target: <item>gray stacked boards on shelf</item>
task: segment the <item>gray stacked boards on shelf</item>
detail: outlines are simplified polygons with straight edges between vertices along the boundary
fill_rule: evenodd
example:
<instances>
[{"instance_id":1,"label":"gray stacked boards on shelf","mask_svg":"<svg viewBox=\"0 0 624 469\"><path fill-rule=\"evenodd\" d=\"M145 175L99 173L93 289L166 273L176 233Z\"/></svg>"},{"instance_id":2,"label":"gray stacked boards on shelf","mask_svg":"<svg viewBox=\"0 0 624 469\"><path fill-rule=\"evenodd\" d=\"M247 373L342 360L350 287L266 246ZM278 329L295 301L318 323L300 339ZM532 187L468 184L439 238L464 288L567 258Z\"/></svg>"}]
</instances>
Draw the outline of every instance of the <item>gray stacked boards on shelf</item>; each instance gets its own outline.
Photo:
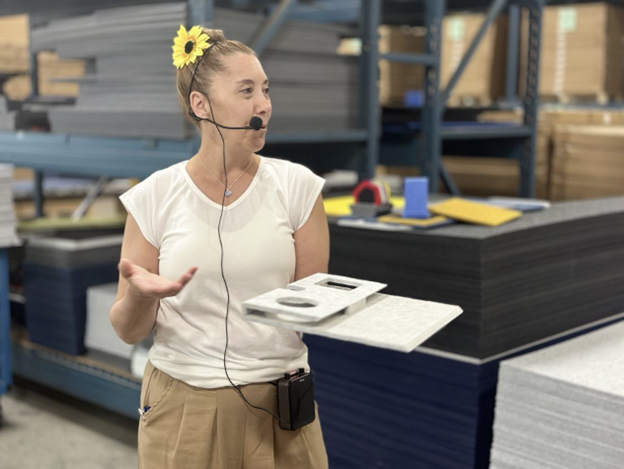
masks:
<instances>
[{"instance_id":1,"label":"gray stacked boards on shelf","mask_svg":"<svg viewBox=\"0 0 624 469\"><path fill-rule=\"evenodd\" d=\"M297 21L286 21L278 30L260 60L269 79L273 113L270 124L271 131L347 130L357 128L357 115L358 63L357 58L336 54L342 37L355 34L352 28L340 25L319 24ZM215 26L223 30L227 37L248 44L254 33L265 18L261 15L217 8L215 15Z\"/></svg>"},{"instance_id":2,"label":"gray stacked boards on shelf","mask_svg":"<svg viewBox=\"0 0 624 469\"><path fill-rule=\"evenodd\" d=\"M423 345L476 358L487 358L624 311L624 197L587 201L558 203L543 211L524 214L522 218L495 228L457 224L426 231L410 232L383 232L342 227L330 223L331 239L330 273L362 278L389 284L386 293L424 300L459 305L465 312Z\"/></svg>"},{"instance_id":3,"label":"gray stacked boards on shelf","mask_svg":"<svg viewBox=\"0 0 624 469\"><path fill-rule=\"evenodd\" d=\"M616 319L586 326L568 334L519 350L485 360L481 360L422 347L408 354L304 334L304 341L308 347L310 364L315 376L315 391L330 467L342 469L386 468L451 469L487 469L489 464L497 380L501 360L531 352L624 319L624 314L620 314ZM516 469L537 468L541 465L512 466Z\"/></svg>"},{"instance_id":4,"label":"gray stacked boards on shelf","mask_svg":"<svg viewBox=\"0 0 624 469\"><path fill-rule=\"evenodd\" d=\"M46 25L32 30L32 48L36 51L54 49L61 58L83 59L91 62L87 68L88 72L83 81L75 106L61 106L50 111L50 121L53 132L64 132L131 137L151 136L165 138L185 138L189 133L189 128L180 112L175 89L175 69L171 63L171 45L179 25L187 23L186 2L165 4L133 6L98 10L91 14L52 21ZM153 72L162 64L170 65L161 73Z\"/></svg>"},{"instance_id":5,"label":"gray stacked boards on shelf","mask_svg":"<svg viewBox=\"0 0 624 469\"><path fill-rule=\"evenodd\" d=\"M624 323L618 323L575 339L502 363L499 377L491 463L491 469L579 469L583 468L602 469L623 468L624 462Z\"/></svg>"},{"instance_id":6,"label":"gray stacked boards on shelf","mask_svg":"<svg viewBox=\"0 0 624 469\"><path fill-rule=\"evenodd\" d=\"M87 75L80 79L80 93L75 106L62 106L49 111L52 131L130 137L187 138L191 133L192 126L185 120L178 101L175 80L176 73L171 59L171 46L179 26L187 23L187 3L156 4L96 10L93 14L53 21L42 27L33 29L33 50L55 49L61 58L83 59L91 62ZM262 60L266 72L270 79L274 114L270 127L272 131L333 130L356 128L358 60L336 54L341 36L349 32L349 28L288 21L276 34ZM214 24L230 38L248 42L266 17L258 14L216 9Z\"/></svg>"},{"instance_id":7,"label":"gray stacked boards on shelf","mask_svg":"<svg viewBox=\"0 0 624 469\"><path fill-rule=\"evenodd\" d=\"M16 113L17 112L8 110L7 100L4 95L0 95L0 131L15 131Z\"/></svg>"},{"instance_id":8,"label":"gray stacked boards on shelf","mask_svg":"<svg viewBox=\"0 0 624 469\"><path fill-rule=\"evenodd\" d=\"M86 351L84 342L87 311L87 291L89 287L118 281L118 267L122 238L120 234L95 236L87 232L76 231L63 233L52 237L33 237L28 240L24 266L25 286L25 304L26 324L29 336L31 341L74 355L79 355Z\"/></svg>"}]
</instances>

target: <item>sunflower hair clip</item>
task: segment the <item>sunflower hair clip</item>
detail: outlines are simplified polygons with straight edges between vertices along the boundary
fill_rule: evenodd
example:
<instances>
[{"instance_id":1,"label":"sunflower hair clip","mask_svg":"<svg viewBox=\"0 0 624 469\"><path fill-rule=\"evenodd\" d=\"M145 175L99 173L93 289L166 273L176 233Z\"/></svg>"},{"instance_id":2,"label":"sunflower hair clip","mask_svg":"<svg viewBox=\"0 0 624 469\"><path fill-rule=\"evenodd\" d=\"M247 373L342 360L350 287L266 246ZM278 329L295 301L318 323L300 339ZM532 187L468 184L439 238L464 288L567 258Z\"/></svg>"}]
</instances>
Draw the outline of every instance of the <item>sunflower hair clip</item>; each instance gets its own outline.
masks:
<instances>
[{"instance_id":1,"label":"sunflower hair clip","mask_svg":"<svg viewBox=\"0 0 624 469\"><path fill-rule=\"evenodd\" d=\"M172 57L174 66L179 69L191 63L195 63L197 59L203 55L205 51L213 45L208 42L209 36L204 33L201 26L194 26L187 32L185 27L181 25L174 40L173 51Z\"/></svg>"}]
</instances>

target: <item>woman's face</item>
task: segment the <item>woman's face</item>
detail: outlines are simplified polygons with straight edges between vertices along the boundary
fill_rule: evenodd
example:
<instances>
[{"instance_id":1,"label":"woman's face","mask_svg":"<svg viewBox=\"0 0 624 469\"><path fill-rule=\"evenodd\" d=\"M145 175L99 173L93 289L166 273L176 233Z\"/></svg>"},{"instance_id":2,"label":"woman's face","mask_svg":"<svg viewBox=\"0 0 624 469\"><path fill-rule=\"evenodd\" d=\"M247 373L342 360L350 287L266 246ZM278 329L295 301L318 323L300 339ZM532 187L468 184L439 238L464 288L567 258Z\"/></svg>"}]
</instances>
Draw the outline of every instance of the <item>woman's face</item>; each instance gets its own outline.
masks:
<instances>
[{"instance_id":1,"label":"woman's face","mask_svg":"<svg viewBox=\"0 0 624 469\"><path fill-rule=\"evenodd\" d=\"M226 69L214 76L210 94L213 113L213 120L222 125L229 126L248 126L252 117L256 116L262 119L263 125L260 130L233 130L221 129L228 148L233 149L256 152L264 147L267 129L271 114L271 101L269 95L269 85L267 77L257 57L243 53L230 56L222 57ZM208 122L204 122L208 125L213 126Z\"/></svg>"}]
</instances>

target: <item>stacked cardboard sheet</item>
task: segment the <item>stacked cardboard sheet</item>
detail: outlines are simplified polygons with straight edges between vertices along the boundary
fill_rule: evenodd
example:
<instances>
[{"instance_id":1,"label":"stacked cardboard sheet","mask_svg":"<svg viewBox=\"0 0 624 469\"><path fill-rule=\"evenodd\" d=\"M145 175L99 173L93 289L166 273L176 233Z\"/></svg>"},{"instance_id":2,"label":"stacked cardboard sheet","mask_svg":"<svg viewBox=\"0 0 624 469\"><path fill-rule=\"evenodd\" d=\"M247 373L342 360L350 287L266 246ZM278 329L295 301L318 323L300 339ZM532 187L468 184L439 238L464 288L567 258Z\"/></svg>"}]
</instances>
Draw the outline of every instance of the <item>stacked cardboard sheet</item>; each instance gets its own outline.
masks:
<instances>
[{"instance_id":1,"label":"stacked cardboard sheet","mask_svg":"<svg viewBox=\"0 0 624 469\"><path fill-rule=\"evenodd\" d=\"M551 195L554 200L566 200L595 198L624 195L624 126L557 126L554 133L554 148L552 162L552 176Z\"/></svg>"},{"instance_id":2,"label":"stacked cardboard sheet","mask_svg":"<svg viewBox=\"0 0 624 469\"><path fill-rule=\"evenodd\" d=\"M30 71L29 36L29 22L28 15L15 15L11 16L0 16L0 74L24 73Z\"/></svg>"},{"instance_id":3,"label":"stacked cardboard sheet","mask_svg":"<svg viewBox=\"0 0 624 469\"><path fill-rule=\"evenodd\" d=\"M544 8L542 20L542 30L540 58L539 92L541 96L554 97L557 101L582 100L605 102L614 99L621 99L624 88L624 41L624 8L604 3L579 4L578 5L550 6ZM521 77L520 84L525 83L525 79ZM525 71L526 67L520 66L521 71ZM525 61L526 49L522 56Z\"/></svg>"},{"instance_id":4,"label":"stacked cardboard sheet","mask_svg":"<svg viewBox=\"0 0 624 469\"><path fill-rule=\"evenodd\" d=\"M621 468L624 460L624 424L622 420L624 413L624 324L619 323L572 340L502 363L496 400L496 413L491 463L491 469L558 468L574 469L589 468Z\"/></svg>"},{"instance_id":5,"label":"stacked cardboard sheet","mask_svg":"<svg viewBox=\"0 0 624 469\"><path fill-rule=\"evenodd\" d=\"M424 65L405 64L381 59L379 65L380 77L379 81L380 103L386 106L400 106L404 104L405 93L409 91L422 91L424 87ZM425 47L425 36L426 30L423 28L382 25L379 29L379 50L380 54L393 53L424 53Z\"/></svg>"},{"instance_id":6,"label":"stacked cardboard sheet","mask_svg":"<svg viewBox=\"0 0 624 469\"><path fill-rule=\"evenodd\" d=\"M487 105L504 94L504 77L507 36L507 17L500 17L489 27L480 44L477 48L469 64L452 92L449 105L472 104ZM464 56L471 42L485 19L485 15L474 13L448 15L443 19L442 35L440 86L444 89Z\"/></svg>"}]
</instances>

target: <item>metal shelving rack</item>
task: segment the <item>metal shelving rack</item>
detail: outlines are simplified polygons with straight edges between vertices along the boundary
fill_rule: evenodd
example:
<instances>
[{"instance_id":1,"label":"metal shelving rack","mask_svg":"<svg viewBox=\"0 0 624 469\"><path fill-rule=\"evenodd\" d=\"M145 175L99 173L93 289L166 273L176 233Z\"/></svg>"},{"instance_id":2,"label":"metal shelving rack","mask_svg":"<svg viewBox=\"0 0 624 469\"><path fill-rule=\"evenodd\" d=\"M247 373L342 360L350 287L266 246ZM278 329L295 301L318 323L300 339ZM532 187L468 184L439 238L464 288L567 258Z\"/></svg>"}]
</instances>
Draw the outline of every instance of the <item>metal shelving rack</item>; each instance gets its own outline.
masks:
<instances>
[{"instance_id":1,"label":"metal shelving rack","mask_svg":"<svg viewBox=\"0 0 624 469\"><path fill-rule=\"evenodd\" d=\"M38 173L39 190L37 197L40 214L42 206L41 184L43 171L53 171L75 175L121 177L145 177L157 170L191 157L198 150L198 139L183 141L149 139L111 138L29 132L0 133L0 161L34 168ZM542 0L494 0L478 39L493 19L508 4L527 6L531 13L533 55L530 62L529 93L523 102L525 113L525 124L515 129L441 129L441 116L451 87L443 92L439 89L439 78L441 21L445 11L446 0L421 0L415 3L424 6L428 34L426 53L418 55L390 54L384 58L425 64L427 72L426 100L422 120L421 142L426 150L427 170L433 191L437 189L437 174L445 174L440 164L440 144L443 139L505 139L513 142L516 151L511 153L521 162L526 181L522 192L529 196L532 192L533 151L535 144L535 121L537 101L533 98L536 84L541 6ZM267 146L285 148L328 145L359 155L357 160L360 177L373 177L378 158L380 131L380 108L378 102L378 55L377 29L382 17L382 0L361 0L359 31L362 42L358 107L360 117L358 129L344 132L311 132L291 134L268 134ZM138 405L140 386L120 373L116 374L55 353L16 343L13 347L13 363L17 374L132 417L138 416L134 410ZM282 0L259 29L253 42L261 53L293 5L293 0ZM189 0L189 24L212 25L214 0ZM263 5L270 3L262 0L234 0L233 6ZM474 42L458 71L456 81L478 43ZM14 8L9 13L19 13L19 4L8 2ZM8 354L5 349L0 358L6 361ZM0 341L6 347L6 337L0 337ZM0 14L8 13L1 5ZM3 302L8 296L0 293ZM3 370L11 369L4 363ZM478 5L490 3L483 0ZM36 83L35 69L32 77Z\"/></svg>"},{"instance_id":2,"label":"metal shelving rack","mask_svg":"<svg viewBox=\"0 0 624 469\"><path fill-rule=\"evenodd\" d=\"M11 348L10 325L9 283L8 252L6 248L1 248L0 251L0 396L6 393L12 384L12 359ZM0 404L0 424L2 419L1 408Z\"/></svg>"},{"instance_id":3,"label":"metal shelving rack","mask_svg":"<svg viewBox=\"0 0 624 469\"><path fill-rule=\"evenodd\" d=\"M425 54L384 54L383 59L425 66L424 104L422 108L417 151L420 156L422 173L429 178L431 192L438 192L440 177L452 194L459 194L458 190L441 162L442 144L451 141L469 142L474 148L481 142L495 140L501 144L498 151L491 156L504 156L518 161L520 169L520 181L519 196L532 197L535 191L534 175L538 101L537 84L542 11L544 0L432 0L423 0L415 3L424 10L423 23L427 29ZM501 14L506 11L509 16L509 37L507 53L505 107L520 105L524 111L524 123L519 126L480 125L476 126L441 126L448 99L490 25ZM481 9L489 5L484 21L444 90L440 90L440 60L442 29L442 21L449 5L453 9ZM529 11L529 38L526 93L521 99L517 98L517 64L521 7ZM405 2L390 2L390 5L398 5L408 11ZM488 156L487 152L479 151L478 156Z\"/></svg>"},{"instance_id":4,"label":"metal shelving rack","mask_svg":"<svg viewBox=\"0 0 624 469\"><path fill-rule=\"evenodd\" d=\"M35 199L39 216L43 211L42 183L45 170L65 174L98 177L146 177L155 171L191 157L199 147L199 138L182 141L155 139L93 137L79 135L20 131L16 132L0 132L0 162L33 168L36 172ZM10 348L8 289L8 279L2 278L3 273L0 277L0 365L2 372L0 379L0 395L11 383L11 362L15 374L136 419L141 384L121 370L117 373L108 367L82 361L79 357L72 357L22 341L15 341ZM303 145L338 145L357 156L358 169L363 177L371 177L374 173L379 137L379 112L376 89L376 30L378 18L371 18L372 6L378 2L366 0L362 12L362 41L371 45L369 53L362 54L359 110L362 117L359 128L347 131L326 132L270 133L267 137L267 146L290 148ZM252 44L260 55L281 23L285 20L294 0L281 0L254 36ZM215 0L188 0L189 24L212 25ZM0 6L0 14L15 14L25 12L37 2L29 1L22 3L12 1ZM65 15L89 13L83 3L71 0L68 8L63 10ZM59 15L55 8L48 11L43 8L36 11L36 23ZM237 0L229 4L237 7L267 5L269 1ZM36 93L37 79L36 61L32 58L32 86ZM116 0L112 6L123 6L125 2ZM128 0L128 5L140 2Z\"/></svg>"},{"instance_id":5,"label":"metal shelving rack","mask_svg":"<svg viewBox=\"0 0 624 469\"><path fill-rule=\"evenodd\" d=\"M154 171L191 157L199 147L199 137L183 141L148 139L87 137L79 135L30 132L0 132L0 163L11 163L36 169L35 195L38 216L42 214L42 171L66 172L73 175L123 177L145 177ZM362 41L372 44L371 54L363 54L361 60L359 113L361 117L358 128L342 131L317 131L286 133L269 133L266 140L268 152L287 153L304 145L335 145L356 156L355 164L362 177L373 177L378 151L379 123L379 112L376 102L376 62L368 59L376 54L376 41L371 41L373 29L362 28L362 33L367 35ZM261 55L286 17L295 0L281 0L273 12L258 29L250 45ZM188 0L189 24L213 25L215 0ZM276 2L246 0L229 3L237 7L265 5ZM363 24L376 27L376 23L369 21L371 9L363 6L362 11ZM31 71L33 91L37 89L37 75L36 62L33 55ZM0 6L0 14L20 12L19 5L9 4L8 11ZM39 12L38 21L43 21ZM365 4L374 3L364 0Z\"/></svg>"}]
</instances>

